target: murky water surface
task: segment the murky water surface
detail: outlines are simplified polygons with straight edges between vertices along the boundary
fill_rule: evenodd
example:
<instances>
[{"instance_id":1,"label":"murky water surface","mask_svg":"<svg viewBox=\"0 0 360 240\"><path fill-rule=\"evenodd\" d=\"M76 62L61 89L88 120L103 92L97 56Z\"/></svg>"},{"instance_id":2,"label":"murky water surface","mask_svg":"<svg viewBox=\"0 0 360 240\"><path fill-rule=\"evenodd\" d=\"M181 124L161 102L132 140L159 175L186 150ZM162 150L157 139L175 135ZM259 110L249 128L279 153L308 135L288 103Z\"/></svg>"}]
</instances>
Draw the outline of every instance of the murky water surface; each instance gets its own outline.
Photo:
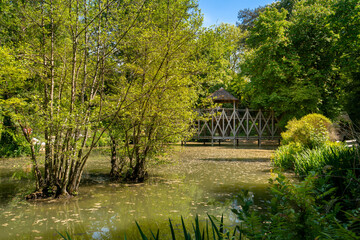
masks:
<instances>
[{"instance_id":1,"label":"murky water surface","mask_svg":"<svg viewBox=\"0 0 360 240\"><path fill-rule=\"evenodd\" d=\"M26 158L22 159L0 159L0 239L62 239L56 231L63 233L69 232L73 239L124 239L124 233L130 239L140 239L134 222L138 221L144 230L152 229L154 231L159 228L164 240L169 238L168 219L171 218L180 233L180 216L183 216L190 228L196 213L202 221L206 218L206 214L220 217L223 213L225 220L228 224L233 224L237 221L230 209L236 205L236 196L243 189L249 189L254 195L255 202L260 206L263 201L267 199L266 189L270 175L270 159L274 147L264 147L260 149L256 147L245 147L188 145L184 147L176 146L170 158L170 163L164 164L152 164L149 168L150 178L145 184L116 184L106 181L104 177L110 170L110 158L100 152L95 152L89 160L80 190L80 195L72 199L40 202L27 202L22 200L24 195L33 189L33 182L24 178L16 181L16 177L24 177L29 169L29 162Z\"/></svg>"}]
</instances>

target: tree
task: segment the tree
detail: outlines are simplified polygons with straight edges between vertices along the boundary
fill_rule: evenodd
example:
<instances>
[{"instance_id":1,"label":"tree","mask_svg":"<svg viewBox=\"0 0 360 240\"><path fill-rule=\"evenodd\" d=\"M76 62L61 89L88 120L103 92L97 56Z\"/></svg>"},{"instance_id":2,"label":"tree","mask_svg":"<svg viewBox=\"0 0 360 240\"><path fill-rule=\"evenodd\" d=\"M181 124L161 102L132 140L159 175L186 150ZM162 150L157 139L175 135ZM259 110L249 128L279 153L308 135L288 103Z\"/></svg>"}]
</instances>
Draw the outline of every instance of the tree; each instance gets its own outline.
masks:
<instances>
[{"instance_id":1,"label":"tree","mask_svg":"<svg viewBox=\"0 0 360 240\"><path fill-rule=\"evenodd\" d=\"M337 34L338 38L334 47L335 54L337 63L340 67L342 83L341 86L346 92L343 99L345 103L345 108L353 121L360 125L360 115L358 110L360 107L360 64L360 49L359 45L360 39L360 30L359 26L360 18L360 7L358 1L348 0L340 0L335 4L333 5L334 13L330 19L330 23L335 33Z\"/></svg>"},{"instance_id":2,"label":"tree","mask_svg":"<svg viewBox=\"0 0 360 240\"><path fill-rule=\"evenodd\" d=\"M5 100L17 94L23 88L28 88L32 84L25 79L28 74L24 67L24 62L16 61L16 50L19 46L18 44L21 39L19 19L17 18L15 14L19 7L19 5L16 0L12 4L8 4L7 1L1 1L0 4L0 29L0 75L1 81L0 100ZM0 136L0 157L17 156L30 153L30 149L28 145L21 135L21 131L16 127L16 123L11 119L10 114L6 113L6 109L3 108L0 114Z\"/></svg>"},{"instance_id":3,"label":"tree","mask_svg":"<svg viewBox=\"0 0 360 240\"><path fill-rule=\"evenodd\" d=\"M240 59L240 55L245 47L239 41L243 36L243 32L238 28L233 25L227 24L219 24L221 25L208 28L204 28L198 33L197 38L194 44L194 53L190 59L196 67L193 71L193 78L197 85L197 91L200 97L199 98L198 104L201 104L202 100L206 99L209 94L217 90L221 87L224 87L236 95L239 93L237 86L232 84L234 83L233 79L238 77L237 71L238 71Z\"/></svg>"},{"instance_id":4,"label":"tree","mask_svg":"<svg viewBox=\"0 0 360 240\"><path fill-rule=\"evenodd\" d=\"M4 105L12 115L30 146L36 178L36 192L28 197L57 197L73 195L77 193L83 170L89 155L104 131L109 127L120 111L126 107L126 90L131 87L122 77L118 79L119 88L123 89L123 93L115 99L106 95L104 86L107 79L118 77L112 70L121 71L121 65L114 61L113 55L117 52L125 37L139 22L139 16L145 6L146 1L73 1L52 0L32 2L6 1L10 5L16 2L19 6L16 16L21 24L22 33L18 57L25 62L35 88L22 90L19 94L4 101ZM30 137L27 130L29 126L44 137L45 145L44 171L40 173L38 160ZM112 112L107 112L110 108L107 102L116 102L116 109ZM106 126L102 125L104 118L108 120ZM87 143L90 147L86 148Z\"/></svg>"},{"instance_id":5,"label":"tree","mask_svg":"<svg viewBox=\"0 0 360 240\"><path fill-rule=\"evenodd\" d=\"M342 107L340 97L342 93L340 80L335 59L336 57L333 48L337 38L329 24L329 19L333 12L330 7L337 1L320 1L299 2L294 6L295 10L292 15L291 20L293 24L289 31L289 36L299 58L302 69L302 74L307 81L313 83L319 91L320 97L317 106L317 111L331 118L337 117Z\"/></svg>"},{"instance_id":6,"label":"tree","mask_svg":"<svg viewBox=\"0 0 360 240\"><path fill-rule=\"evenodd\" d=\"M248 30L254 27L255 21L257 18L258 20L259 15L264 12L266 8L275 8L280 11L283 9L287 10L288 14L288 18L290 18L292 14L292 12L294 5L299 1L297 0L284 0L280 1L276 1L270 4L268 4L264 6L260 6L256 8L252 9L246 8L248 9L245 9L239 10L238 15L238 20L237 25L242 31Z\"/></svg>"},{"instance_id":7,"label":"tree","mask_svg":"<svg viewBox=\"0 0 360 240\"><path fill-rule=\"evenodd\" d=\"M23 140L21 136L21 131L18 131L14 122L11 118L11 114L7 113L3 103L10 99L16 99L16 96L22 89L31 87L31 82L27 81L28 73L21 62L17 61L14 56L11 49L6 47L0 47L0 107L1 111L0 118L2 123L0 126L0 156L18 156L25 153L31 153L27 145Z\"/></svg>"},{"instance_id":8,"label":"tree","mask_svg":"<svg viewBox=\"0 0 360 240\"><path fill-rule=\"evenodd\" d=\"M190 125L194 117L193 107L196 99L194 83L190 77L194 67L189 60L193 52L194 41L201 24L201 18L194 2L186 0L161 2L157 1L149 2L141 24L128 37L119 57L125 62L125 79L133 85L128 94L131 105L117 117L117 124L110 128L110 135L112 139L112 166L111 175L115 178L122 177L129 181L141 182L147 177L146 165L149 160L164 151L168 143L180 141L189 134Z\"/></svg>"},{"instance_id":9,"label":"tree","mask_svg":"<svg viewBox=\"0 0 360 240\"><path fill-rule=\"evenodd\" d=\"M20 1L12 1L10 5L9 3L10 2L5 0L0 2L0 12L2 13L0 16L0 46L16 46L19 42L21 35L20 20L16 15L16 13L19 9Z\"/></svg>"},{"instance_id":10,"label":"tree","mask_svg":"<svg viewBox=\"0 0 360 240\"><path fill-rule=\"evenodd\" d=\"M254 26L254 22L259 16L263 11L265 11L266 6L264 7L260 6L260 7L253 9L245 9L239 10L238 15L238 19L237 26L242 30L247 30L253 27Z\"/></svg>"},{"instance_id":11,"label":"tree","mask_svg":"<svg viewBox=\"0 0 360 240\"><path fill-rule=\"evenodd\" d=\"M251 102L252 106L256 108L266 108L274 110L281 113L292 112L303 109L302 102L307 100L314 103L313 96L313 90L311 85L307 88L302 88L303 92L300 96L299 93L294 94L294 90L296 86L294 83L297 79L297 75L301 72L298 63L298 57L290 54L289 40L285 31L289 28L290 22L286 21L287 13L286 9L280 12L276 9L267 8L264 13L260 15L256 22L254 28L250 29L250 34L247 42L250 49L245 53L245 57L241 66L242 74L250 78L249 87L252 95ZM285 104L292 102L294 104ZM301 85L302 82L298 81Z\"/></svg>"},{"instance_id":12,"label":"tree","mask_svg":"<svg viewBox=\"0 0 360 240\"><path fill-rule=\"evenodd\" d=\"M335 117L341 107L339 100L342 91L339 85L339 74L336 70L332 49L334 45L335 37L328 23L328 19L332 12L330 7L333 2L325 1L303 1L294 4L294 10L290 18L286 9L280 11L275 8L267 8L255 22L255 26L251 30L247 42L250 49L245 55L244 61L241 67L242 73L251 80L248 86L249 91L252 96L251 101L254 107L272 109L282 116L284 124L293 117L300 117L311 112L319 112L331 117Z\"/></svg>"}]
</instances>

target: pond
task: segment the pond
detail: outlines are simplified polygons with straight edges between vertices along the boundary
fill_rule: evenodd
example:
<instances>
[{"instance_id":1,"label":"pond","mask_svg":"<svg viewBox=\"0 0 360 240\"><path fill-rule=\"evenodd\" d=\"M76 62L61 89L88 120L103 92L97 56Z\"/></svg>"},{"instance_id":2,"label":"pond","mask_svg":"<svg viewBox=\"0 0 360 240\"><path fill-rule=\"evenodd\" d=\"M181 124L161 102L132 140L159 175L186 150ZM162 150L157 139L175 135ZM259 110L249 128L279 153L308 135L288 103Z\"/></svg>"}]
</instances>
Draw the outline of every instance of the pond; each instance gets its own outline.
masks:
<instances>
[{"instance_id":1,"label":"pond","mask_svg":"<svg viewBox=\"0 0 360 240\"><path fill-rule=\"evenodd\" d=\"M261 203L269 198L266 190L271 173L270 158L275 148L271 146L259 148L254 146L244 146L236 147L223 145L215 147L191 144L186 146L175 146L166 163L149 165L149 180L142 184L126 184L112 183L106 180L106 175L110 169L110 158L100 151L94 152L89 160L80 189L79 196L65 200L57 200L38 202L25 202L22 197L33 189L32 181L25 178L17 179L17 176L22 175L29 170L29 161L24 158L0 160L0 239L61 239L57 231L62 233L69 232L73 239L124 239L125 232L128 239L139 239L139 234L135 224L136 220L148 234L149 229L155 231L159 228L164 240L169 238L165 236L170 234L168 227L168 219L171 218L176 229L180 231L180 217L183 216L187 225L191 228L191 223L197 214L202 222L208 214L219 217L223 214L227 224L236 224L236 218L229 210L237 205L236 197L242 189L247 189L253 193L255 204L261 208Z\"/></svg>"}]
</instances>

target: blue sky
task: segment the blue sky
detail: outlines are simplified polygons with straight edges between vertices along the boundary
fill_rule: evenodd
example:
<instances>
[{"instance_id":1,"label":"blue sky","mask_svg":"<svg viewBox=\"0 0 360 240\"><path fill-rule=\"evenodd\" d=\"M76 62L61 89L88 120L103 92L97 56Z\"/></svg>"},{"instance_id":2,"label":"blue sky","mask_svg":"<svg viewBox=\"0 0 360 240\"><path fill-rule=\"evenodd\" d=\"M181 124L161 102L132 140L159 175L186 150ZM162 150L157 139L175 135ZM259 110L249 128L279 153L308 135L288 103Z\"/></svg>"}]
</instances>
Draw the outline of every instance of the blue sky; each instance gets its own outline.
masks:
<instances>
[{"instance_id":1,"label":"blue sky","mask_svg":"<svg viewBox=\"0 0 360 240\"><path fill-rule=\"evenodd\" d=\"M263 6L270 3L275 2L275 0L198 0L199 4L199 8L200 8L204 16L204 26L208 27L208 26L216 24L220 24L221 22L235 24L237 20L237 15L239 10L247 8L253 9L259 6Z\"/></svg>"}]
</instances>

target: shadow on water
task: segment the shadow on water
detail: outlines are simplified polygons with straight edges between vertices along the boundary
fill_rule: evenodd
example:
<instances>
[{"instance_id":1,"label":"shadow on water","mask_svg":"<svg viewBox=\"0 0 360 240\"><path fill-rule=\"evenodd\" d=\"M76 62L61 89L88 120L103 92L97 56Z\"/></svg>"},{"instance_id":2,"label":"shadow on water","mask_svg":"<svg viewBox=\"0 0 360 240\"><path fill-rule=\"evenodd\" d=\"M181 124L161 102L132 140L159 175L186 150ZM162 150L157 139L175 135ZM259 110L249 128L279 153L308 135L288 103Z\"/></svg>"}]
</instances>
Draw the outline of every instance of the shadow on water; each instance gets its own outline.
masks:
<instances>
[{"instance_id":1,"label":"shadow on water","mask_svg":"<svg viewBox=\"0 0 360 240\"><path fill-rule=\"evenodd\" d=\"M270 198L270 193L268 187L268 185L262 184L260 184L252 186L248 186L248 184L243 183L245 184L240 184L236 186L230 185L215 186L207 190L212 193L211 194L213 197L214 202L224 203L228 201L232 202L237 202L240 198L240 193L245 190L249 191L254 197L254 204L257 205L262 205L262 203ZM232 203L231 205L234 207Z\"/></svg>"},{"instance_id":2,"label":"shadow on water","mask_svg":"<svg viewBox=\"0 0 360 240\"><path fill-rule=\"evenodd\" d=\"M0 184L0 206L5 206L9 204L14 201L15 203L18 201L24 200L26 195L30 193L33 189L33 181L24 179L26 180L17 180L1 181Z\"/></svg>"},{"instance_id":3,"label":"shadow on water","mask_svg":"<svg viewBox=\"0 0 360 240\"><path fill-rule=\"evenodd\" d=\"M111 180L109 174L110 173L98 173L100 172L93 173L89 172L91 173L84 173L81 179L80 186L88 186L102 184L111 182Z\"/></svg>"},{"instance_id":4,"label":"shadow on water","mask_svg":"<svg viewBox=\"0 0 360 240\"><path fill-rule=\"evenodd\" d=\"M251 143L238 145L236 146L235 147L233 143L225 142L227 143L222 143L219 145L218 143L214 143L212 146L211 143L209 143L204 144L195 142L196 143L192 142L191 143L187 143L187 144L182 146L182 147L189 148L196 148L200 147L213 148L233 149L258 149L273 150L275 149L280 145L276 144L263 144L260 146L259 146L256 144Z\"/></svg>"},{"instance_id":5,"label":"shadow on water","mask_svg":"<svg viewBox=\"0 0 360 240\"><path fill-rule=\"evenodd\" d=\"M269 159L267 158L205 158L203 159L199 159L199 160L204 161L208 161L225 162L249 162L253 163L258 162L269 162Z\"/></svg>"}]
</instances>

